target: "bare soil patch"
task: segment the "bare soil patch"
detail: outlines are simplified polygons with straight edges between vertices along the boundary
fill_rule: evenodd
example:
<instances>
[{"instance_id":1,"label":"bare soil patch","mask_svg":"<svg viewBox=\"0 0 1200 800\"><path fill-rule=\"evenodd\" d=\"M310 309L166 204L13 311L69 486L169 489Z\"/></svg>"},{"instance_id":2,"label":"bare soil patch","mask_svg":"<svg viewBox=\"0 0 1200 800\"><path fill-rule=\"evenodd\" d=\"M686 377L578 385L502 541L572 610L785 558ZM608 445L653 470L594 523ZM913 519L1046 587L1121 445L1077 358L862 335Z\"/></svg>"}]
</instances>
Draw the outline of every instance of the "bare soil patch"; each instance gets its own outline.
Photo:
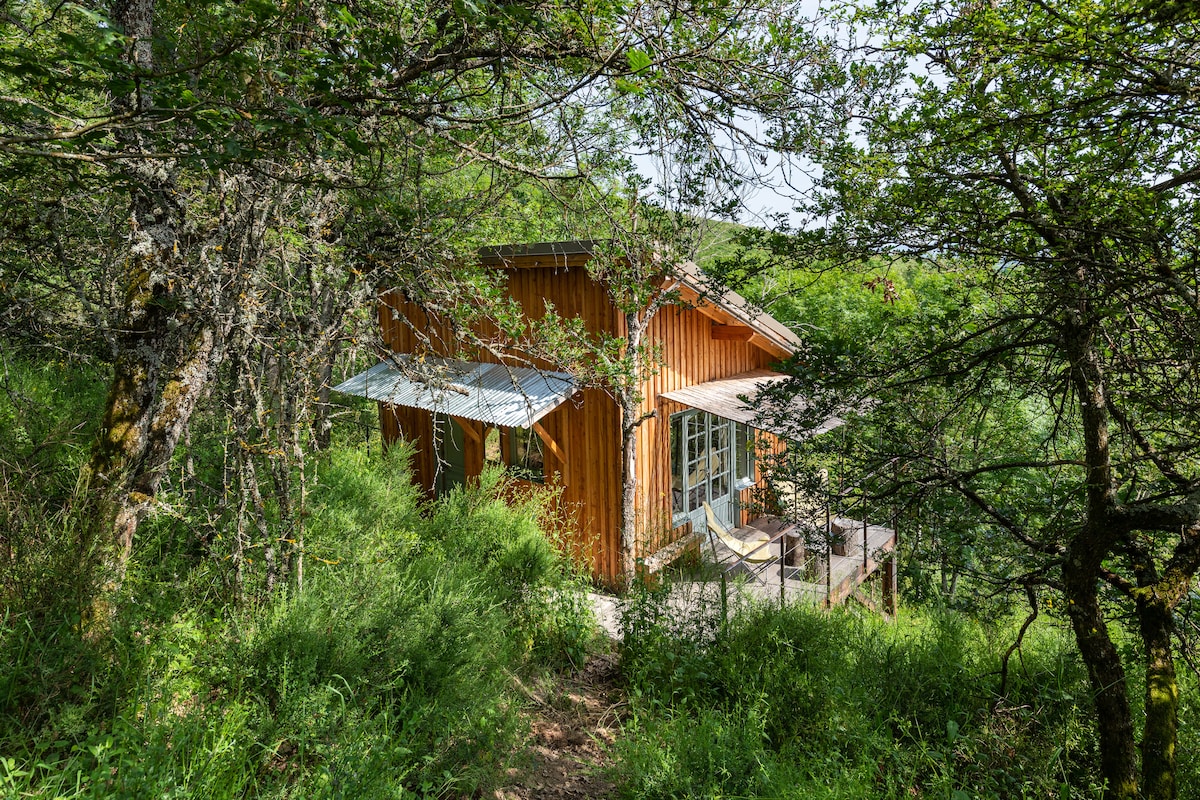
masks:
<instances>
[{"instance_id":1,"label":"bare soil patch","mask_svg":"<svg viewBox=\"0 0 1200 800\"><path fill-rule=\"evenodd\" d=\"M563 674L554 682L526 690L531 700L531 742L528 765L510 771L510 784L495 792L496 800L570 800L611 797L615 786L601 774L609 762L608 749L615 739L625 709L615 654L610 651L591 655L583 669L576 674Z\"/></svg>"}]
</instances>

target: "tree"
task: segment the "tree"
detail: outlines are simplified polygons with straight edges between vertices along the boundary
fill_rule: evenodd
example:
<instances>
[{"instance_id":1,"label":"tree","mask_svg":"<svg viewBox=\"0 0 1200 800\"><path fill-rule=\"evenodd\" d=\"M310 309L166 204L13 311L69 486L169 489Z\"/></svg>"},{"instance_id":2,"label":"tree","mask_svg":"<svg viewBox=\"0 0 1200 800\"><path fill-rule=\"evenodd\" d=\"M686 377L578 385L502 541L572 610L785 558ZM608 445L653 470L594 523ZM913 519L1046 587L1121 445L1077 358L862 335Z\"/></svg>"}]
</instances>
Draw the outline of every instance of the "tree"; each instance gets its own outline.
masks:
<instances>
[{"instance_id":1,"label":"tree","mask_svg":"<svg viewBox=\"0 0 1200 800\"><path fill-rule=\"evenodd\" d=\"M474 244L492 198L525 181L552 187L627 168L620 154L657 127L671 128L692 145L735 134L747 109L774 119L791 108L803 37L785 8L750 0L720 6L466 3L372 0L343 4L181 3L176 0L118 0L111 5L31 4L5 8L0 25L0 166L11 182L45 169L80 176L75 186L36 198L47 207L87 207L97 247L79 263L59 257L58 287L84 286L94 274L112 292L80 301L95 311L114 376L90 472L102 535L114 541L112 565L120 573L193 412L231 356L231 345L262 337L272 286L291 285L272 276L278 236L305 235L304 251L334 259L343 269L347 299L397 283L412 288L416 301L455 294L457 258ZM327 226L304 230L276 223L299 203L290 185L338 191L341 211ZM316 328L325 337L348 305L336 303ZM19 239L9 239L16 261L23 259ZM700 173L709 159L692 159ZM105 214L89 214L98 200ZM12 274L34 275L21 265Z\"/></svg>"},{"instance_id":2,"label":"tree","mask_svg":"<svg viewBox=\"0 0 1200 800\"><path fill-rule=\"evenodd\" d=\"M885 4L852 17L870 32L847 81L864 89L863 101L821 154L823 173L805 209L829 221L825 227L773 239L776 255L802 264L823 256L849 265L871 257L926 261L959 278L958 307L918 308L908 317L913 335L904 350L876 351L854 363L826 361L806 389L834 388L875 401L869 434L858 441L864 458L905 458L905 478L885 491L951 490L975 510L975 543L996 535L993 581L1024 593L1025 586L1060 595L1092 685L1103 778L1110 798L1175 798L1179 696L1175 668L1176 618L1200 568L1200 457L1197 349L1200 344L1200 265L1197 254L1200 145L1195 135L1195 89L1200 76L1200 17L1185 4L1149 5L1121 1L928 2L903 11ZM1132 665L1114 640L1112 626L1128 618L1143 664ZM1025 434L971 444L970 431L1012 429L1002 418L1017 414ZM1130 676L1144 671L1144 721L1136 724L1129 696ZM948 454L936 429L958 433ZM883 282L889 274L877 265L864 276Z\"/></svg>"},{"instance_id":3,"label":"tree","mask_svg":"<svg viewBox=\"0 0 1200 800\"><path fill-rule=\"evenodd\" d=\"M639 520L638 495L637 433L644 423L658 412L645 406L644 386L661 364L657 345L648 335L656 315L667 306L684 304L679 289L681 263L689 259L688 240L695 244L695 232L702 227L695 218L654 205L632 206L628 222L610 216L608 229L614 235L587 264L589 276L602 286L622 322L622 330L589 336L583 326L555 317L542 320L537 327L574 332L550 349L555 358L574 363L577 377L606 391L614 399L620 412L621 454L620 535L623 580L627 588L633 585L637 577L636 555L645 520Z\"/></svg>"}]
</instances>

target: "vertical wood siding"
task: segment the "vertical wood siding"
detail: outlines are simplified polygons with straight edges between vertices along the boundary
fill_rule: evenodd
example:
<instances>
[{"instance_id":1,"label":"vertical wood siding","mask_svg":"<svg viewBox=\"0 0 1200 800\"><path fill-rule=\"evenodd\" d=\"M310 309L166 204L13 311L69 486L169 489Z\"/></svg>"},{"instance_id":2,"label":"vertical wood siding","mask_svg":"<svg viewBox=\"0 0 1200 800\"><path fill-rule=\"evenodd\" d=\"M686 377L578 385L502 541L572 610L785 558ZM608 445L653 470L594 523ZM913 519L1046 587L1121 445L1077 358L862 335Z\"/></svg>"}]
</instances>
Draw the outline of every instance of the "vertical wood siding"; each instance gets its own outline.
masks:
<instances>
[{"instance_id":1,"label":"vertical wood siding","mask_svg":"<svg viewBox=\"0 0 1200 800\"><path fill-rule=\"evenodd\" d=\"M540 425L561 451L567 463L560 463L547 447L547 472L558 474L548 482L560 489L559 517L571 520L570 543L576 556L587 563L598 579L614 582L620 574L619 515L620 432L618 408L612 398L599 389L584 389L541 420ZM544 317L547 299L563 317L582 319L590 332L611 331L617 327L617 316L602 288L593 283L583 267L586 258L572 257L564 263L551 266L535 266L532 259L516 259L508 273L508 289L531 319ZM456 354L447 328L431 325L425 315L398 292L390 292L380 302L380 323L385 345L396 352L417 352L423 346L412 327L428 332L437 353L487 361L496 360L486 353ZM427 412L385 407L381 413L385 440L394 441L401 436L415 443L418 452L413 465L413 478L427 492L432 492L436 468L432 416ZM468 476L477 476L483 464L482 448L468 435L464 453ZM481 439L485 426L474 422ZM542 368L559 369L558 365L539 363Z\"/></svg>"},{"instance_id":2,"label":"vertical wood siding","mask_svg":"<svg viewBox=\"0 0 1200 800\"><path fill-rule=\"evenodd\" d=\"M636 438L639 479L638 513L642 555L648 555L684 533L671 528L669 417L685 407L659 398L664 392L770 365L776 358L752 343L712 339L712 320L696 309L668 307L658 312L648 331L648 341L661 349L655 372L643 385L643 412L657 411L657 415L643 423ZM613 398L600 389L585 389L541 420L542 427L560 448L567 462L560 464L547 447L547 472L559 471L560 517L572 519L571 545L576 555L587 562L596 578L610 583L620 578L620 508L621 476L619 408ZM508 290L533 320L543 317L548 300L563 317L582 319L590 333L624 334L624 320L583 266L589 256L582 254L550 258L519 257L507 260ZM398 291L383 296L378 310L384 343L395 352L412 353L425 348L412 327L428 333L436 353L486 361L495 360L485 353L458 353L446 327L434 325ZM424 411L381 405L381 427L387 443L402 437L416 444L412 478L425 490L431 493L436 473L432 415ZM482 446L468 434L464 453L468 476L477 476L483 464ZM481 440L485 429L482 424L459 421L472 426ZM543 368L558 369L562 366L542 363ZM743 505L749 500L747 489L742 496Z\"/></svg>"},{"instance_id":3,"label":"vertical wood siding","mask_svg":"<svg viewBox=\"0 0 1200 800\"><path fill-rule=\"evenodd\" d=\"M670 448L670 415L687 409L683 405L661 398L662 393L760 368L769 368L778 358L751 343L712 339L713 320L696 308L665 308L657 314L651 324L648 338L661 349L658 371L644 383L642 413L656 412L655 416L642 424L638 437L638 462L640 466L639 525L642 532L641 556L649 555L685 534L687 527L672 528ZM744 509L749 505L751 488L741 491L738 504ZM748 522L747 514L743 510L741 523Z\"/></svg>"}]
</instances>

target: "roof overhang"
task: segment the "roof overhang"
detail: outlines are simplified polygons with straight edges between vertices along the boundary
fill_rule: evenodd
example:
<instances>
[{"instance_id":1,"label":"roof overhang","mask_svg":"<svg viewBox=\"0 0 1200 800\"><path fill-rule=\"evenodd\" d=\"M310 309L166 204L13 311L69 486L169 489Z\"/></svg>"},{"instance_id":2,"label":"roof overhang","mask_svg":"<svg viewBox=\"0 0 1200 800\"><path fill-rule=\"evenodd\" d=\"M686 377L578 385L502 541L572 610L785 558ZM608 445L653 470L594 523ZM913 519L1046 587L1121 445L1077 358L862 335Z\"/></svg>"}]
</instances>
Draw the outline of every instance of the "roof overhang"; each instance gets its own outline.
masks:
<instances>
[{"instance_id":1,"label":"roof overhang","mask_svg":"<svg viewBox=\"0 0 1200 800\"><path fill-rule=\"evenodd\" d=\"M786 326L765 312L755 309L751 303L736 292L716 287L694 262L684 262L677 265L677 273L667 278L669 285L673 285L685 302L691 303L714 322L712 335L714 339L743 339L780 358L786 358L797 352L803 344L798 336ZM745 336L740 335L740 331L746 331Z\"/></svg>"},{"instance_id":2,"label":"roof overhang","mask_svg":"<svg viewBox=\"0 0 1200 800\"><path fill-rule=\"evenodd\" d=\"M793 355L803 344L794 332L735 292L718 287L694 262L683 261L664 269L664 287L676 291L681 301L694 307L714 322L712 338L747 341L781 359ZM510 268L567 268L585 264L594 254L613 244L594 240L578 240L489 247L478 251L481 263Z\"/></svg>"},{"instance_id":3,"label":"roof overhang","mask_svg":"<svg viewBox=\"0 0 1200 800\"><path fill-rule=\"evenodd\" d=\"M364 397L381 402L463 418L503 427L529 427L551 412L577 391L577 384L570 374L501 364L462 361L446 359L416 360L407 355L395 354L382 362L334 387L332 391Z\"/></svg>"},{"instance_id":4,"label":"roof overhang","mask_svg":"<svg viewBox=\"0 0 1200 800\"><path fill-rule=\"evenodd\" d=\"M787 380L786 375L766 370L754 370L746 373L693 385L661 394L661 396L681 404L788 438L806 438L828 432L845 423L841 418L832 416L801 432L783 423L785 418L792 415L799 416L809 411L809 404L802 398L794 398L787 408L764 415L757 402L758 394Z\"/></svg>"}]
</instances>

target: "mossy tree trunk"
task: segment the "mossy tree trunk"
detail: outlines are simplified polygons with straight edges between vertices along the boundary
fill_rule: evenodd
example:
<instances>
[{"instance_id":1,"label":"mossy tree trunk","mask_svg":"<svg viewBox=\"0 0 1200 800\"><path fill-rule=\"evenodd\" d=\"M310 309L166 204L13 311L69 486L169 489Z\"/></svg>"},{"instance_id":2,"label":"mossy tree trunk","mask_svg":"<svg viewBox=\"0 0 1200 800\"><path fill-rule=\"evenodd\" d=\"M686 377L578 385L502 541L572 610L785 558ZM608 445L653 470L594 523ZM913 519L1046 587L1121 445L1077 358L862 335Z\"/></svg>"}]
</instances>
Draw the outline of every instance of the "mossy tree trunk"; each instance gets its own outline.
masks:
<instances>
[{"instance_id":1,"label":"mossy tree trunk","mask_svg":"<svg viewBox=\"0 0 1200 800\"><path fill-rule=\"evenodd\" d=\"M200 398L207 387L222 351L211 328L203 327L180 341L160 330L154 335L153 312L139 315L148 326L141 335L126 337L114 367L114 377L107 397L104 421L90 465L94 487L102 493L102 518L110 528L114 550L113 564L120 573L132 550L137 529L158 492L173 455ZM166 361L174 355L173 364Z\"/></svg>"},{"instance_id":2,"label":"mossy tree trunk","mask_svg":"<svg viewBox=\"0 0 1200 800\"><path fill-rule=\"evenodd\" d=\"M1137 612L1139 627L1145 648L1145 727L1141 744L1141 758L1144 777L1141 796L1146 800L1173 800L1178 795L1176 750L1178 738L1179 689L1172 651L1173 617L1170 605L1153 590L1137 599Z\"/></svg>"},{"instance_id":3,"label":"mossy tree trunk","mask_svg":"<svg viewBox=\"0 0 1200 800\"><path fill-rule=\"evenodd\" d=\"M1107 797L1131 800L1138 797L1138 768L1133 719L1127 688L1126 674L1119 652L1111 638L1098 597L1096 571L1089 568L1091 559L1081 558L1073 565L1070 556L1063 571L1065 594L1077 646L1089 676L1098 723L1097 730L1100 745L1101 773L1107 784Z\"/></svg>"},{"instance_id":4,"label":"mossy tree trunk","mask_svg":"<svg viewBox=\"0 0 1200 800\"><path fill-rule=\"evenodd\" d=\"M211 326L178 312L185 288L177 278L180 258L189 246L180 240L187 221L187 209L176 184L173 161L152 157L148 138L153 122L121 128L115 135L127 152L148 154L122 162L114 177L127 188L129 198L128 231L119 278L123 299L109 343L113 351L113 377L107 397L103 423L90 464L90 485L100 499L99 520L111 537L112 561L118 580L132 549L137 529L157 493L173 453L220 356L220 345ZM111 9L114 22L127 39L125 58L132 71L153 73L154 0L117 0ZM134 116L148 112L154 101L146 87L137 86L127 94L114 97L114 112Z\"/></svg>"}]
</instances>

